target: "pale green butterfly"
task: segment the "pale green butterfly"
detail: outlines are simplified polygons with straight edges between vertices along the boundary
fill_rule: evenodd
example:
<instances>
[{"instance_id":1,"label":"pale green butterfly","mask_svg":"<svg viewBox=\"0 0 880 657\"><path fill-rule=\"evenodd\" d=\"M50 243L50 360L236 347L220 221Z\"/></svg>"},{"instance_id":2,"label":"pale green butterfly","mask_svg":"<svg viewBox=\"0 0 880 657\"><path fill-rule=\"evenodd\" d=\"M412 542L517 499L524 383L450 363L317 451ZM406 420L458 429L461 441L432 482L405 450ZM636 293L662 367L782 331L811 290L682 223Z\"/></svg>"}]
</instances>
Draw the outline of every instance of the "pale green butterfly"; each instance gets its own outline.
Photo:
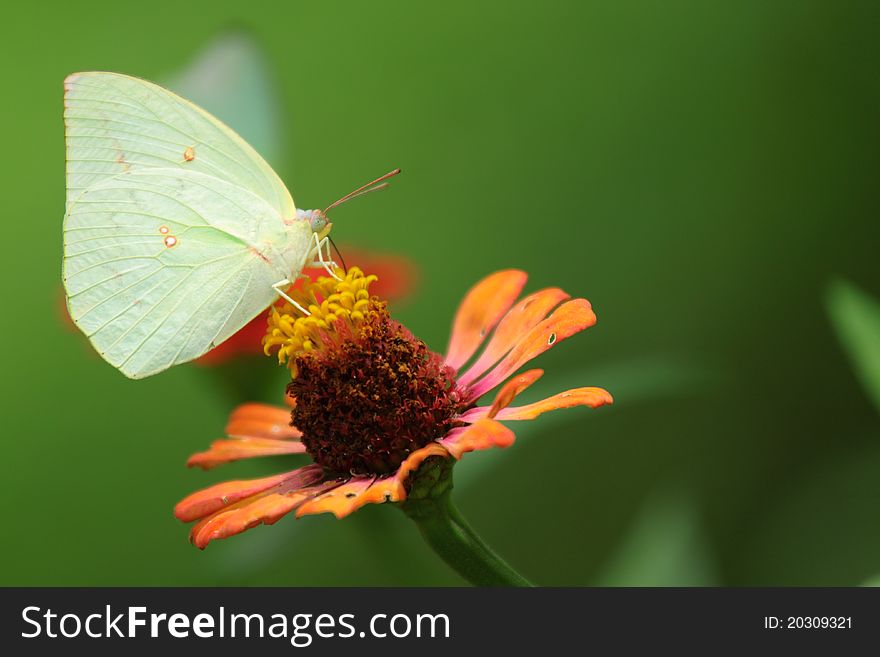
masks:
<instances>
[{"instance_id":1,"label":"pale green butterfly","mask_svg":"<svg viewBox=\"0 0 880 657\"><path fill-rule=\"evenodd\" d=\"M231 336L280 296L295 304L284 291L305 267L322 267L335 276L329 257L327 212L338 204L385 186L398 169L352 192L324 210L298 210L287 188L263 158L230 128L204 110L158 85L129 76L104 71L71 74L65 81L64 111L67 155L67 196L64 230L63 278L70 316L104 358L130 378L142 378L196 358Z\"/></svg>"}]
</instances>

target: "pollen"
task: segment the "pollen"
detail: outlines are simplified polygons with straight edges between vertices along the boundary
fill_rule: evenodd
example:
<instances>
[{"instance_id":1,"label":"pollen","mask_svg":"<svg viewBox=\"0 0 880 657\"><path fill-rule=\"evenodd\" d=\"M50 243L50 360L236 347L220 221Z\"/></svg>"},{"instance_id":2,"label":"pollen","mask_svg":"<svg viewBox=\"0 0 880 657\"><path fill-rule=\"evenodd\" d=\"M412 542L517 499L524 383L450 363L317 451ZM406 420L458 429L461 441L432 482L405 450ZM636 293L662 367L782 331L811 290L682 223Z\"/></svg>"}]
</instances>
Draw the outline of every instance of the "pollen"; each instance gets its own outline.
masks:
<instances>
[{"instance_id":1,"label":"pollen","mask_svg":"<svg viewBox=\"0 0 880 657\"><path fill-rule=\"evenodd\" d=\"M325 275L314 281L306 281L302 288L289 293L292 299L309 311L310 315L306 317L288 301L279 307L273 306L269 315L267 332L263 340L264 354L269 355L275 352L280 364L287 364L295 376L297 355L331 346L343 340L357 335L366 317L372 313L384 311L385 303L370 295L369 286L377 280L375 275L365 275L358 267L353 267L347 273L337 269L340 281Z\"/></svg>"}]
</instances>

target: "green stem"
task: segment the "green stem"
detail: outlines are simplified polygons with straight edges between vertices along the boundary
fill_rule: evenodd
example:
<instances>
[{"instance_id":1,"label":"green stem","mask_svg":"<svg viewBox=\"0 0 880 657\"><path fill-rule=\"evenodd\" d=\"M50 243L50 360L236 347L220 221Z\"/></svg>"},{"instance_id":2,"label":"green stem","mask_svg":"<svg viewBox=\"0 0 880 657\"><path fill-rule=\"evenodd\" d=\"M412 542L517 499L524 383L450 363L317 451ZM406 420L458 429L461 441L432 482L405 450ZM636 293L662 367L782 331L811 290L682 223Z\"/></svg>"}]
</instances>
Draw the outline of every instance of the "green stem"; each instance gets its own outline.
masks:
<instances>
[{"instance_id":1,"label":"green stem","mask_svg":"<svg viewBox=\"0 0 880 657\"><path fill-rule=\"evenodd\" d=\"M506 586L529 587L533 585L512 568L488 546L479 537L467 523L451 500L451 488L438 497L418 500L416 504L404 503L404 510L416 523L424 539L445 562L473 585L482 586Z\"/></svg>"}]
</instances>

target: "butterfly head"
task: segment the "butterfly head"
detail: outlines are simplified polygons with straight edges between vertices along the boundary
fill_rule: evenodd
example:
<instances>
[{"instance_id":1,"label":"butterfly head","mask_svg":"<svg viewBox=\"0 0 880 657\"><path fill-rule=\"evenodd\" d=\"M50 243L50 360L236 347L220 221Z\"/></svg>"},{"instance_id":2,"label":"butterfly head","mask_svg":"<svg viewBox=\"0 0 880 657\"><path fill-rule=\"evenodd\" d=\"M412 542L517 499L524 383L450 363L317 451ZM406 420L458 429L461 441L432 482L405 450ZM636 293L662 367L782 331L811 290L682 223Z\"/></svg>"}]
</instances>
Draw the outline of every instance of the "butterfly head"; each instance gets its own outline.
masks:
<instances>
[{"instance_id":1,"label":"butterfly head","mask_svg":"<svg viewBox=\"0 0 880 657\"><path fill-rule=\"evenodd\" d=\"M312 231L322 237L328 233L332 225L324 211L316 209L312 210L305 210L297 209L297 220L307 221Z\"/></svg>"}]
</instances>

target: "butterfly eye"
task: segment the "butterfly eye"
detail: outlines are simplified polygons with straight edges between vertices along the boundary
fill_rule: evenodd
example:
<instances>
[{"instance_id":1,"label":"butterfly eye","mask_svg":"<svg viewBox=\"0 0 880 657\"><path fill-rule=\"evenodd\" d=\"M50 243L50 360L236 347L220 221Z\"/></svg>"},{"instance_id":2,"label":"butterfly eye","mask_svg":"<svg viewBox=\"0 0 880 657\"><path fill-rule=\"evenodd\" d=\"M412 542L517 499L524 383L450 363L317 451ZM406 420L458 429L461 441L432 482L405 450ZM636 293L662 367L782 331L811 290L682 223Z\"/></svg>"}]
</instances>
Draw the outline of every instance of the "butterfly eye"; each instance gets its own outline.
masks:
<instances>
[{"instance_id":1,"label":"butterfly eye","mask_svg":"<svg viewBox=\"0 0 880 657\"><path fill-rule=\"evenodd\" d=\"M312 231L318 233L322 231L326 227L328 222L325 214L318 210L311 211L310 224Z\"/></svg>"}]
</instances>

